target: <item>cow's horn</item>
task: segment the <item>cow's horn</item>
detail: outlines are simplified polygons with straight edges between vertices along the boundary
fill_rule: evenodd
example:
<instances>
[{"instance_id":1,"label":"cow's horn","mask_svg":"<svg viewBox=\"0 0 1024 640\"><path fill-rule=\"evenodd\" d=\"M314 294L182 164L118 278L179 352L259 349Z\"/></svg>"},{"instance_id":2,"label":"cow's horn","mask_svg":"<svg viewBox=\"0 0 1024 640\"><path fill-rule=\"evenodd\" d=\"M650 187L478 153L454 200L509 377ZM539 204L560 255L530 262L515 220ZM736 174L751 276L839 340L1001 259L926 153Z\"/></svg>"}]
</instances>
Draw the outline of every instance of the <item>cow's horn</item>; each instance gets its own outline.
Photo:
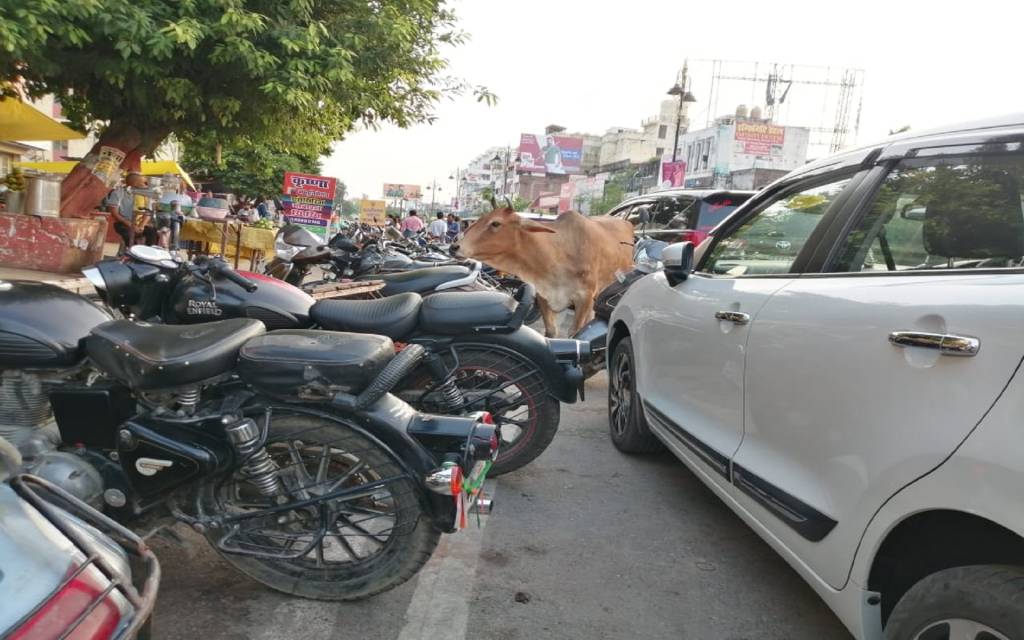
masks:
<instances>
[{"instance_id":1,"label":"cow's horn","mask_svg":"<svg viewBox=\"0 0 1024 640\"><path fill-rule=\"evenodd\" d=\"M507 196L505 196L505 200L509 209L514 209L513 203L511 199Z\"/></svg>"}]
</instances>

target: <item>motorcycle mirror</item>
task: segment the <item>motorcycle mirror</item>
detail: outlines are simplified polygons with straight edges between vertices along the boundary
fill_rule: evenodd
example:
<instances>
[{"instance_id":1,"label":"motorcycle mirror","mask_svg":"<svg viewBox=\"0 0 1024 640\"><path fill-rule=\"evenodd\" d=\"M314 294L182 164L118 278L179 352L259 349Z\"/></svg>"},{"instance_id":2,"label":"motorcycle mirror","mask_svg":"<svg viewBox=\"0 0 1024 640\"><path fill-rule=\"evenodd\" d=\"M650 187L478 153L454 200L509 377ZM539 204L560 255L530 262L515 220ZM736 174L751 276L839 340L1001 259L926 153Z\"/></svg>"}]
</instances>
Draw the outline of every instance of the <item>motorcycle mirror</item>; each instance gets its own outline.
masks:
<instances>
[{"instance_id":1,"label":"motorcycle mirror","mask_svg":"<svg viewBox=\"0 0 1024 640\"><path fill-rule=\"evenodd\" d=\"M688 241L667 245L660 254L664 265L664 271L669 284L674 287L687 279L693 270L694 252L694 244Z\"/></svg>"}]
</instances>

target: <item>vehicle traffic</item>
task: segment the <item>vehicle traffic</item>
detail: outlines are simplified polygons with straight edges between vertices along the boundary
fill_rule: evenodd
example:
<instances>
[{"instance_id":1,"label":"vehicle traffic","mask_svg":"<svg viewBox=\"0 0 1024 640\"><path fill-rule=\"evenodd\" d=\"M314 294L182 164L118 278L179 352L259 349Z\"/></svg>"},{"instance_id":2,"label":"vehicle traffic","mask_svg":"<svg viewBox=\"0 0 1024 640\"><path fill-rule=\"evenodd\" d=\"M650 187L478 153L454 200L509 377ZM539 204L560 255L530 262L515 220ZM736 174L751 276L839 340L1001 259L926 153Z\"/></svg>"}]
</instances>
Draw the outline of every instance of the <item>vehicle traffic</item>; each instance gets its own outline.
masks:
<instances>
[{"instance_id":1,"label":"vehicle traffic","mask_svg":"<svg viewBox=\"0 0 1024 640\"><path fill-rule=\"evenodd\" d=\"M858 639L1017 638L1024 630L1024 609L1019 605L1024 581L1024 527L1015 485L1021 471L1021 348L1018 331L1024 248L1024 116L1018 115L898 137L808 164L761 191L721 224L696 250L687 242L670 245L662 251L663 270L635 281L611 314L608 350L610 435L616 447L631 454L668 448L795 568ZM763 241L785 236L789 245Z\"/></svg>"}]
</instances>

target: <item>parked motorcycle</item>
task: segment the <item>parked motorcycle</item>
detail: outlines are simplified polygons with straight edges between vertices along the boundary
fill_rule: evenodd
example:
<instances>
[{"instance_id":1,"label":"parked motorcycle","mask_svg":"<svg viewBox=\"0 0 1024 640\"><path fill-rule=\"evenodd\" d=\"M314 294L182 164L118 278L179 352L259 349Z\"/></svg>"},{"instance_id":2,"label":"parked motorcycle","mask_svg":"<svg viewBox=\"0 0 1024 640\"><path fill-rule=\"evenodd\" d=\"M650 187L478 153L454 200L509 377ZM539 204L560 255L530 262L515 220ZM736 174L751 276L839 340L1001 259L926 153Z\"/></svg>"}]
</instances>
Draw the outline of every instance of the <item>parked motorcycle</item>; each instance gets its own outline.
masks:
<instances>
[{"instance_id":1,"label":"parked motorcycle","mask_svg":"<svg viewBox=\"0 0 1024 640\"><path fill-rule=\"evenodd\" d=\"M416 344L425 350L423 362L404 379L395 380L397 396L420 410L452 414L489 410L502 428L503 445L491 474L498 475L521 467L539 456L554 437L560 418L560 402L574 402L582 392L583 371L578 364L586 357L585 346L574 340L548 340L522 323L533 306L534 288L523 286L517 299L496 291L437 293L425 298L411 291L376 300L326 300L318 302L286 282L256 274L236 272L220 259L206 259L191 263L175 261L168 252L134 246L123 261L104 261L84 271L106 303L127 316L171 324L186 324L228 318L257 318L270 330L320 328L366 334L382 334L404 344Z\"/></svg>"},{"instance_id":2,"label":"parked motorcycle","mask_svg":"<svg viewBox=\"0 0 1024 640\"><path fill-rule=\"evenodd\" d=\"M183 522L195 529L235 568L272 589L304 597L333 600L362 599L392 588L414 575L430 556L442 532L454 532L466 524L466 511L480 499L480 488L497 454L501 433L486 413L465 417L423 415L389 392L422 362L427 350L414 344L398 352L387 337L304 330L267 332L261 321L245 317L175 326L117 319L85 298L50 285L18 281L0 284L0 432L21 450L25 468L124 523L149 529L156 523ZM141 276L158 287L174 284L160 265L136 265ZM133 286L116 295L151 300L157 291ZM234 273L240 287L252 285Z\"/></svg>"},{"instance_id":3,"label":"parked motorcycle","mask_svg":"<svg viewBox=\"0 0 1024 640\"><path fill-rule=\"evenodd\" d=\"M583 366L586 377L590 377L606 367L608 322L616 305L631 285L641 278L662 269L661 252L668 243L647 237L638 240L634 248L633 259L634 265L631 270L617 272L615 280L604 289L595 297L594 306L595 317L571 337L589 345L590 358Z\"/></svg>"}]
</instances>

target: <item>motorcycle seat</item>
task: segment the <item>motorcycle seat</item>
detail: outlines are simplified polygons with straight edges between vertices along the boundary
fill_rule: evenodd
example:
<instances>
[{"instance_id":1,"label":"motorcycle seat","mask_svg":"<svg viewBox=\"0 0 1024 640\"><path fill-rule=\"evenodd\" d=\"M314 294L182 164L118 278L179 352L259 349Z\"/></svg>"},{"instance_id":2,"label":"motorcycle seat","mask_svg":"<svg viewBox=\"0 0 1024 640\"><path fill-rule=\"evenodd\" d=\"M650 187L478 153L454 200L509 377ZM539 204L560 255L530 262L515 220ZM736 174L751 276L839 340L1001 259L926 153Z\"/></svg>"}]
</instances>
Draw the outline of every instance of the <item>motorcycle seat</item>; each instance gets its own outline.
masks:
<instances>
[{"instance_id":1,"label":"motorcycle seat","mask_svg":"<svg viewBox=\"0 0 1024 640\"><path fill-rule=\"evenodd\" d=\"M504 293L495 291L483 291L479 292L443 292L424 298L420 311L419 325L423 332L445 335L455 335L477 331L486 328L503 328L510 327L518 305L512 297Z\"/></svg>"},{"instance_id":2,"label":"motorcycle seat","mask_svg":"<svg viewBox=\"0 0 1024 640\"><path fill-rule=\"evenodd\" d=\"M368 300L322 300L315 303L310 309L310 318L323 328L328 330L378 334L394 339L401 339L412 333L416 328L422 299L417 293L404 293L380 299Z\"/></svg>"},{"instance_id":3,"label":"motorcycle seat","mask_svg":"<svg viewBox=\"0 0 1024 640\"><path fill-rule=\"evenodd\" d=\"M435 266L389 274L370 274L358 277L357 280L383 280L386 284L380 293L384 296L392 296L403 293L427 293L432 291L438 286L447 282L468 276L471 272L469 268L461 265L451 265L447 266Z\"/></svg>"},{"instance_id":4,"label":"motorcycle seat","mask_svg":"<svg viewBox=\"0 0 1024 640\"><path fill-rule=\"evenodd\" d=\"M187 325L157 325L126 320L115 320L95 326L85 341L86 353L99 368L131 388L142 391L189 386L230 371L235 367L239 351L246 341L265 333L265 327L259 320L238 318L212 322Z\"/></svg>"}]
</instances>

